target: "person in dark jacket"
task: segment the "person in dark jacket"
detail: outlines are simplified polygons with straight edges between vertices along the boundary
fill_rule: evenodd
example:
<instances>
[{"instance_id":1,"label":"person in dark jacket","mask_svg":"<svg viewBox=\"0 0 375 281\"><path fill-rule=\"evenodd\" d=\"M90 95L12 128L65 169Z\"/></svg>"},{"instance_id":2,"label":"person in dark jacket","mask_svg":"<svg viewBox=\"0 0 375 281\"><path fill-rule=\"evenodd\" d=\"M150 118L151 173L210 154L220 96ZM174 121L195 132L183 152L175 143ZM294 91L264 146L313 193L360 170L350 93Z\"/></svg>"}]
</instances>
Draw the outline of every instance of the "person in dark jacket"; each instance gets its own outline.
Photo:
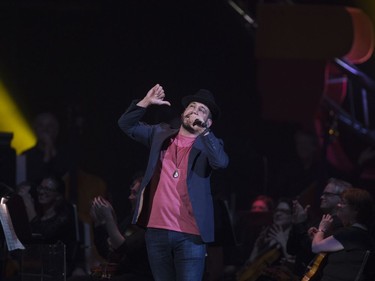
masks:
<instances>
[{"instance_id":1,"label":"person in dark jacket","mask_svg":"<svg viewBox=\"0 0 375 281\"><path fill-rule=\"evenodd\" d=\"M313 263L316 255L312 252L311 247L312 239L308 233L308 229L313 226L318 226L320 221L320 220L317 221L309 215L309 210L310 206L308 205L304 207L295 199L293 210L293 224L289 236L287 246L287 252L296 256L294 273L301 278L302 278L307 271L309 266ZM342 227L342 223L337 216L338 205L341 201L341 195L343 191L352 186L350 183L336 178L330 178L327 182L325 187L321 195L320 200L321 200L319 208L322 214L329 214L333 217L333 222L328 230L327 229L326 235L330 235L337 229Z\"/></svg>"},{"instance_id":2,"label":"person in dark jacket","mask_svg":"<svg viewBox=\"0 0 375 281\"><path fill-rule=\"evenodd\" d=\"M153 281L151 270L149 265L144 235L145 229L131 223L135 207L136 197L139 193L142 176L138 175L133 180L130 186L130 194L128 199L131 204L131 212L118 224L116 215L110 202L101 196L95 197L92 202L90 213L93 223L94 244L98 253L105 261L105 262L93 267L89 276L78 276L68 279L68 281L85 281L100 280L127 281Z\"/></svg>"},{"instance_id":3,"label":"person in dark jacket","mask_svg":"<svg viewBox=\"0 0 375 281\"><path fill-rule=\"evenodd\" d=\"M150 150L149 160L141 186L141 193L138 199L133 222L147 227L146 236L146 242L149 259L154 278L158 281L191 280L201 280L204 272L206 249L206 243L214 241L214 214L210 183L210 177L213 170L228 167L228 156L224 150L223 141L217 138L211 130L211 126L220 114L220 110L211 92L201 88L196 94L187 96L182 99L182 103L185 109L181 115L181 125L177 130L166 124L150 125L140 122L148 107L154 105L171 105L165 99L165 93L162 87L157 83L146 95L142 100L134 101L118 121L120 128L131 138L147 146Z\"/></svg>"}]
</instances>

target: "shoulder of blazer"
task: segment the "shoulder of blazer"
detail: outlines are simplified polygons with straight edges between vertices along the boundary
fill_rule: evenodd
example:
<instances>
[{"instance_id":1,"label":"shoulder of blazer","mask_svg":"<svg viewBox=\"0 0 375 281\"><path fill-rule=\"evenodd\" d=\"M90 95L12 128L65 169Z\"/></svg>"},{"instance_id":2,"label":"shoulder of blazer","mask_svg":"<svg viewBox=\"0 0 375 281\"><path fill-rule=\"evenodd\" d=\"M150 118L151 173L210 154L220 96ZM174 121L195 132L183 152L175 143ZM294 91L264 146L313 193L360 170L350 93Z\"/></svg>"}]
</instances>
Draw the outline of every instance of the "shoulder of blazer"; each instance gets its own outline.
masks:
<instances>
[{"instance_id":1,"label":"shoulder of blazer","mask_svg":"<svg viewBox=\"0 0 375 281\"><path fill-rule=\"evenodd\" d=\"M161 123L156 129L153 133L152 140L153 146L156 145L161 147L165 140L177 134L179 129L175 129L170 127L169 124Z\"/></svg>"}]
</instances>

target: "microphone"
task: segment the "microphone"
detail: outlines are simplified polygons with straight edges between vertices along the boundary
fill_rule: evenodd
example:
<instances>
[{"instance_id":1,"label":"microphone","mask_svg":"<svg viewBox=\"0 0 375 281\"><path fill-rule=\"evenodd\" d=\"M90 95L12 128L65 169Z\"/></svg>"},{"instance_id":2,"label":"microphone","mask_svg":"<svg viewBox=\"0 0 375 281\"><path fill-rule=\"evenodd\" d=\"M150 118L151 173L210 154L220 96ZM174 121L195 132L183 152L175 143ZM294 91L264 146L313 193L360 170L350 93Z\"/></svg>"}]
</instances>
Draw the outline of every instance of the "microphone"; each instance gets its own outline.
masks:
<instances>
[{"instance_id":1,"label":"microphone","mask_svg":"<svg viewBox=\"0 0 375 281\"><path fill-rule=\"evenodd\" d=\"M201 127L206 128L207 126L207 124L198 119L197 119L193 122L193 126L197 125Z\"/></svg>"}]
</instances>

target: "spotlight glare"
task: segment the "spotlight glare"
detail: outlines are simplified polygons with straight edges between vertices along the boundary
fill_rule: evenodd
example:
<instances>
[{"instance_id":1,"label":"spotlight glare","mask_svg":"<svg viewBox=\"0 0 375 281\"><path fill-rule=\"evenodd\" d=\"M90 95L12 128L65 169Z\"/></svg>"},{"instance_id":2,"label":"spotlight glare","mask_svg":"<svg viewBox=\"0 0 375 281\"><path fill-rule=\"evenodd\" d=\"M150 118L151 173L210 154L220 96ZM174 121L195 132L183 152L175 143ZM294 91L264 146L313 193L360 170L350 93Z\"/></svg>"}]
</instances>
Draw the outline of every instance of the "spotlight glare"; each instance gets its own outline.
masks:
<instances>
[{"instance_id":1,"label":"spotlight glare","mask_svg":"<svg viewBox=\"0 0 375 281\"><path fill-rule=\"evenodd\" d=\"M11 98L9 94L1 81L0 82L0 131L5 132L13 132L13 137L11 145L16 151L18 155L25 150L35 145L36 141L36 137L31 128L26 121L19 109L15 103Z\"/></svg>"}]
</instances>

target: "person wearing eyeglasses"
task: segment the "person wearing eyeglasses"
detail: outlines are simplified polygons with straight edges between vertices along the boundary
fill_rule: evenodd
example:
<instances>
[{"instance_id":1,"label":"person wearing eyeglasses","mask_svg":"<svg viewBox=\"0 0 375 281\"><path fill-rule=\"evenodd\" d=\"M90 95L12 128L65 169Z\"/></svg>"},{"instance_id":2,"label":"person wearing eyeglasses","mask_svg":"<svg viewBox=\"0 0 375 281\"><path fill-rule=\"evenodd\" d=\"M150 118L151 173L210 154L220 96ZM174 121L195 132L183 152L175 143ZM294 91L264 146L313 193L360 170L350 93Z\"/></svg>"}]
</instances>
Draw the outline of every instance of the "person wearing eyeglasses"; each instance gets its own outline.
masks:
<instances>
[{"instance_id":1,"label":"person wearing eyeglasses","mask_svg":"<svg viewBox=\"0 0 375 281\"><path fill-rule=\"evenodd\" d=\"M369 229L373 221L374 209L374 202L372 197L368 191L360 188L348 188L342 194L342 200L338 205L338 210L337 215L344 225L332 234L327 236L327 232L331 229L333 218L330 214L323 215L318 227L311 228L309 232L313 237L311 248L314 253L326 253L326 263L323 269L320 281L351 281L356 280L367 281L374 280L374 276L373 261L369 262L369 257L374 258L375 243L369 231Z\"/></svg>"},{"instance_id":2,"label":"person wearing eyeglasses","mask_svg":"<svg viewBox=\"0 0 375 281\"><path fill-rule=\"evenodd\" d=\"M26 183L21 184L18 188L18 194L22 197L31 226L33 233L38 234L48 243L54 243L59 240L65 240L67 237L67 230L74 226L74 222L69 220L74 217L71 214L72 210L65 199L65 183L61 178L53 176L48 176L43 178L40 184L36 187L36 200L34 200L30 193L31 189L30 185Z\"/></svg>"},{"instance_id":3,"label":"person wearing eyeglasses","mask_svg":"<svg viewBox=\"0 0 375 281\"><path fill-rule=\"evenodd\" d=\"M311 250L311 243L312 239L309 235L308 231L310 227L317 226L320 222L310 215L309 211L310 205L303 207L298 200L294 200L293 207L292 226L288 240L287 247L288 252L295 255L296 257L294 268L294 273L302 278L305 274L314 259L316 255ZM326 235L330 235L335 230L343 226L337 215L338 205L341 201L341 193L352 186L350 183L340 179L334 178L330 178L327 183L320 197L320 204L319 208L322 214L330 214L334 218L329 230L327 229Z\"/></svg>"},{"instance_id":4,"label":"person wearing eyeglasses","mask_svg":"<svg viewBox=\"0 0 375 281\"><path fill-rule=\"evenodd\" d=\"M67 274L69 275L73 269L74 263L74 253L76 245L76 232L73 207L65 198L65 184L62 178L53 175L44 177L40 183L36 188L36 196L35 201L30 192L32 186L26 182L21 184L17 187L17 192L23 200L33 236L32 242L43 244L55 244L59 242L64 243L66 247L67 265Z\"/></svg>"}]
</instances>

